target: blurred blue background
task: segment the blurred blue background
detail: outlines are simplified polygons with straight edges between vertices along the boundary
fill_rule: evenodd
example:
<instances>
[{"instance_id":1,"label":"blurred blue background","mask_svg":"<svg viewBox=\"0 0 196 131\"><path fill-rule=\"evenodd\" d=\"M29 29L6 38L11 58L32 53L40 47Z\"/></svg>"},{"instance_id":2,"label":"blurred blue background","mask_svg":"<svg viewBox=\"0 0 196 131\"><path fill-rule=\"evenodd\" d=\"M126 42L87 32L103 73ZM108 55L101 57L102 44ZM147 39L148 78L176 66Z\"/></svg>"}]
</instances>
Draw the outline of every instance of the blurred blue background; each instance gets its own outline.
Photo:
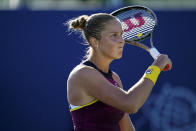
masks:
<instances>
[{"instance_id":1,"label":"blurred blue background","mask_svg":"<svg viewBox=\"0 0 196 131\"><path fill-rule=\"evenodd\" d=\"M90 15L94 13L101 12L109 13L118 8L127 5L132 5L123 0L118 5L114 2L112 7L109 3L105 4L107 8L102 8L98 6L88 5L88 9L93 9L89 11L83 9L75 8L71 9L62 7L50 6L46 9L41 6L38 9L33 7L34 4L30 4L24 1L17 1L24 2L14 6L1 0L0 23L0 95L1 104L0 109L1 131L46 131L72 131L73 127L66 95L66 80L73 67L79 64L85 53L86 46L82 45L83 41L78 34L67 32L67 28L62 24L71 18L85 14ZM196 10L193 2L190 8L183 6L181 10L179 6L155 6L152 4L138 3L148 6L154 10L158 18L158 26L155 34L154 45L158 48L161 53L165 53L169 55L173 62L173 70L161 73L157 83L147 101L137 114L130 114L137 131L196 131L196 83L195 79L196 55L195 33L196 27ZM143 74L145 70L153 61L150 55L141 49L126 44L122 59L112 62L111 69L118 73L122 81L125 90L128 90ZM149 40L144 42L148 44ZM133 0L131 4L135 4Z\"/></svg>"}]
</instances>

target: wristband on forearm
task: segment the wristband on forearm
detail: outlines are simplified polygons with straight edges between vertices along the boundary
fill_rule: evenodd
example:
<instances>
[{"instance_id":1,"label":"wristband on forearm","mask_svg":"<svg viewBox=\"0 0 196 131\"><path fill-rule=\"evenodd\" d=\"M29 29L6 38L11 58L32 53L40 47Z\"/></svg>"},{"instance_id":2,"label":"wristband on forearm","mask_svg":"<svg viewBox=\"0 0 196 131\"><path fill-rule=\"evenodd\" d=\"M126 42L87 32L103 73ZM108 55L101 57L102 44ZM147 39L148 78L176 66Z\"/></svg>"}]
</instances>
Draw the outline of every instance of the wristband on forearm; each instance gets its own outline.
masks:
<instances>
[{"instance_id":1,"label":"wristband on forearm","mask_svg":"<svg viewBox=\"0 0 196 131\"><path fill-rule=\"evenodd\" d=\"M159 67L157 66L151 65L153 66L149 66L144 75L143 78L146 78L152 81L155 86L155 84L159 75L161 71Z\"/></svg>"}]
</instances>

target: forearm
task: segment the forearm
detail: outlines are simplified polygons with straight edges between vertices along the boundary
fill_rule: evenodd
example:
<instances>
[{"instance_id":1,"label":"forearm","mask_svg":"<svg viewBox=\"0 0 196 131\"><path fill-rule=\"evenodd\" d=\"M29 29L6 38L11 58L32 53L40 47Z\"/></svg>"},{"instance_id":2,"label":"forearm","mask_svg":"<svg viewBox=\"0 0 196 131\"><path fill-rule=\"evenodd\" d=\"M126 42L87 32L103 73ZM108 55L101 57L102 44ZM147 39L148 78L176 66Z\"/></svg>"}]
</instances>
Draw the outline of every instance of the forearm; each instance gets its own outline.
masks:
<instances>
[{"instance_id":1,"label":"forearm","mask_svg":"<svg viewBox=\"0 0 196 131\"><path fill-rule=\"evenodd\" d=\"M161 70L160 69L160 68L154 65L150 66L149 66L147 70L145 72L143 76L133 87L128 90L128 97L130 97L131 102L133 109L134 112L137 112L142 105L144 104L151 92L153 87L154 86L159 75Z\"/></svg>"},{"instance_id":2,"label":"forearm","mask_svg":"<svg viewBox=\"0 0 196 131\"><path fill-rule=\"evenodd\" d=\"M130 97L130 99L128 99L133 101L131 102L134 106L134 109L136 113L145 102L150 94L154 85L152 81L148 79L144 78L141 78L135 85L128 90L128 97Z\"/></svg>"}]
</instances>

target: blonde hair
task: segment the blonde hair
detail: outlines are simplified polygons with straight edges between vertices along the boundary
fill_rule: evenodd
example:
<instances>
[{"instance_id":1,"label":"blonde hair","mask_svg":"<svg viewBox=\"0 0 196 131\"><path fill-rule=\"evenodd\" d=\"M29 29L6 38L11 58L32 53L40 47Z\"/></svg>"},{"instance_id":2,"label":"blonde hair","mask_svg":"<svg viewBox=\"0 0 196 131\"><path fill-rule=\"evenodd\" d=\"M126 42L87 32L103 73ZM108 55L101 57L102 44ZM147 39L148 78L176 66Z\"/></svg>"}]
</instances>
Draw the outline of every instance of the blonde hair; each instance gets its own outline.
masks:
<instances>
[{"instance_id":1,"label":"blonde hair","mask_svg":"<svg viewBox=\"0 0 196 131\"><path fill-rule=\"evenodd\" d=\"M90 45L89 39L92 37L97 38L95 39L100 40L101 38L101 33L105 28L106 23L111 20L116 19L115 17L109 14L105 13L98 13L90 16L86 15L82 15L74 19L72 19L69 21L68 22L69 29L73 31L80 31L82 34L84 40ZM91 54L92 54L93 50L91 46L90 46L87 48L86 55L84 57L85 60L88 59Z\"/></svg>"}]
</instances>

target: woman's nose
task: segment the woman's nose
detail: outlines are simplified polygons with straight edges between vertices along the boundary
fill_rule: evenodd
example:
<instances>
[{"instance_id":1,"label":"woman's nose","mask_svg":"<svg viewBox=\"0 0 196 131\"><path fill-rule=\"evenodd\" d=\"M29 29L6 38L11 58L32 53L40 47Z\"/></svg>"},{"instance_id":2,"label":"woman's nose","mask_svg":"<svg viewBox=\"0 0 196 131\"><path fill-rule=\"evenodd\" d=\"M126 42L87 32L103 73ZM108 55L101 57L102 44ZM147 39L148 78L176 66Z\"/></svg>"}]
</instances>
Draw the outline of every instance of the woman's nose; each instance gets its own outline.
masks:
<instances>
[{"instance_id":1,"label":"woman's nose","mask_svg":"<svg viewBox=\"0 0 196 131\"><path fill-rule=\"evenodd\" d=\"M120 43L123 43L124 45L125 41L121 35L119 42L120 40Z\"/></svg>"}]
</instances>

